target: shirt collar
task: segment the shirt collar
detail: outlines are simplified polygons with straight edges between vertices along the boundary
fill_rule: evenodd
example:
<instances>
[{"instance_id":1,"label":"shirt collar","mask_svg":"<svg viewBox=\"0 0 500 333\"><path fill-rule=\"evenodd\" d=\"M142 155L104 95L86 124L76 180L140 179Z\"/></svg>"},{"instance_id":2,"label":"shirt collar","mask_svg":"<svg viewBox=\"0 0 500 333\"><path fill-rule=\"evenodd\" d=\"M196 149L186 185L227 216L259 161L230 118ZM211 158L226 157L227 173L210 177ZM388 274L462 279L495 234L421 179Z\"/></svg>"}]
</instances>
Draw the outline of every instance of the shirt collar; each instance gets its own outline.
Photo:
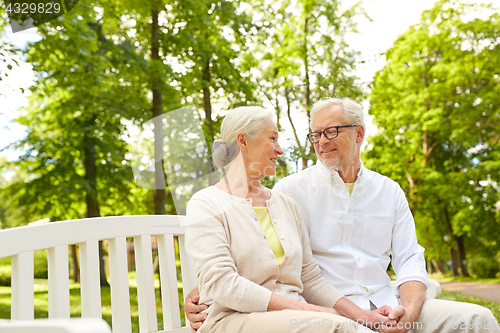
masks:
<instances>
[{"instance_id":1,"label":"shirt collar","mask_svg":"<svg viewBox=\"0 0 500 333\"><path fill-rule=\"evenodd\" d=\"M318 159L316 164L318 167L321 174L331 183L340 181L343 182L338 173L336 170L331 170L329 169ZM363 162L360 159L361 166L357 174L357 178L356 181L357 181L362 177L364 166Z\"/></svg>"}]
</instances>

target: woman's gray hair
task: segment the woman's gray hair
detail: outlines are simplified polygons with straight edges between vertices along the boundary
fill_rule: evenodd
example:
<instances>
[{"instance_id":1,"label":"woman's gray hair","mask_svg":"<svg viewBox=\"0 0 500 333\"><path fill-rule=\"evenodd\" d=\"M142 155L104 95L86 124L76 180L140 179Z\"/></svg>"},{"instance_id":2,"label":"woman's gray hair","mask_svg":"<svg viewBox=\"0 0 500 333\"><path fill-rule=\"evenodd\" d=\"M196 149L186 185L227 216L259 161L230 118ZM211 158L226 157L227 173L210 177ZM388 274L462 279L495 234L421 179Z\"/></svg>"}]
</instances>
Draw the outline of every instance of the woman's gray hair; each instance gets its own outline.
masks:
<instances>
[{"instance_id":1,"label":"woman's gray hair","mask_svg":"<svg viewBox=\"0 0 500 333\"><path fill-rule=\"evenodd\" d=\"M263 124L267 121L272 120L274 115L272 111L260 107L252 106L248 106L246 107L239 107L229 111L222 122L221 129L221 139L214 142L212 155L215 164L219 167L224 167L239 154L239 148L236 143L237 135L240 131L244 133L252 140L262 128Z\"/></svg>"},{"instance_id":2,"label":"woman's gray hair","mask_svg":"<svg viewBox=\"0 0 500 333\"><path fill-rule=\"evenodd\" d=\"M313 123L315 117L321 110L329 108L336 105L341 105L344 111L346 120L348 124L362 125L365 130L364 114L362 109L360 105L354 101L348 98L329 98L318 101L314 104L311 110L311 119L310 124L312 129Z\"/></svg>"}]
</instances>

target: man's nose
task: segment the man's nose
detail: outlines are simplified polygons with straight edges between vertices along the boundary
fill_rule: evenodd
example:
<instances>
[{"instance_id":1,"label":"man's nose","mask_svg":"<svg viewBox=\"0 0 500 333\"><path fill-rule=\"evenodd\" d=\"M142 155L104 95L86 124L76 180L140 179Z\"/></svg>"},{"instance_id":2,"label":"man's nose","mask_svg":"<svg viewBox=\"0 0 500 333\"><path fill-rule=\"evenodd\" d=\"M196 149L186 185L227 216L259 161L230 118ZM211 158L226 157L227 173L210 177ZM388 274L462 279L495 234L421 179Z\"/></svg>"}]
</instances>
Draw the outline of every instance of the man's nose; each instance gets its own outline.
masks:
<instances>
[{"instance_id":1,"label":"man's nose","mask_svg":"<svg viewBox=\"0 0 500 333\"><path fill-rule=\"evenodd\" d=\"M319 143L321 145L326 144L331 140L327 138L324 133L322 133L320 138Z\"/></svg>"}]
</instances>

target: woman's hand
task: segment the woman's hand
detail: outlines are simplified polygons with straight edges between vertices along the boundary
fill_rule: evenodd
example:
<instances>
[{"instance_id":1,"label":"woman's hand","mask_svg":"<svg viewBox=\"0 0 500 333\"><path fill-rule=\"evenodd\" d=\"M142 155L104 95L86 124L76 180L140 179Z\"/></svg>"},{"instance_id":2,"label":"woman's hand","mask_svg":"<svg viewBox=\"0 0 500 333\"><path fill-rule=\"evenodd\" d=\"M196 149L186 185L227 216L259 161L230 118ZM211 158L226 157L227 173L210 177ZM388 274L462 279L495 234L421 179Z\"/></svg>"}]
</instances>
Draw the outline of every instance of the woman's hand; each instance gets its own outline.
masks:
<instances>
[{"instance_id":1,"label":"woman's hand","mask_svg":"<svg viewBox=\"0 0 500 333\"><path fill-rule=\"evenodd\" d=\"M393 326L397 324L396 320L390 319L389 315L392 309L389 305L384 305L376 310L370 311L366 311L366 315L364 319L362 324L373 330L373 329L378 330L386 325Z\"/></svg>"},{"instance_id":2,"label":"woman's hand","mask_svg":"<svg viewBox=\"0 0 500 333\"><path fill-rule=\"evenodd\" d=\"M334 306L335 310L337 310L339 314L348 318L371 329L377 329L385 324L395 325L396 321L389 318L389 314L392 309L389 305L385 305L375 310L371 311L366 311L360 308L350 300L344 297L339 300Z\"/></svg>"},{"instance_id":3,"label":"woman's hand","mask_svg":"<svg viewBox=\"0 0 500 333\"><path fill-rule=\"evenodd\" d=\"M194 333L199 329L206 319L207 315L206 313L200 313L208 308L208 306L204 304L198 305L199 295L198 288L194 288L186 297L184 306L184 310L189 321L193 333Z\"/></svg>"}]
</instances>

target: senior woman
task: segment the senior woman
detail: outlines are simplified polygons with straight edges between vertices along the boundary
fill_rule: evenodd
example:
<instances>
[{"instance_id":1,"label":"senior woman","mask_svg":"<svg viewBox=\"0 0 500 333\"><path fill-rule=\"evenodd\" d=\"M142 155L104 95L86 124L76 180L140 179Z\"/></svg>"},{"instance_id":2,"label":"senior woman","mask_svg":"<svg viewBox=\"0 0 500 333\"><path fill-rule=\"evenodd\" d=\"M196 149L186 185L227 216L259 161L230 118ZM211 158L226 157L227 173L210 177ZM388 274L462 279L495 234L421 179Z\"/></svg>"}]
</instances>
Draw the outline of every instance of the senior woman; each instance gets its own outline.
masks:
<instances>
[{"instance_id":1,"label":"senior woman","mask_svg":"<svg viewBox=\"0 0 500 333\"><path fill-rule=\"evenodd\" d=\"M208 305L206 322L199 328L199 333L240 332L244 333L317 332L372 332L365 327L350 320L360 320L364 323L392 322L386 317L388 310L383 308L370 312L362 310L346 298L322 277L317 262L313 257L305 224L298 206L292 198L264 187L260 182L263 177L275 174L277 158L284 153L278 143L278 132L270 111L257 107L242 107L230 111L223 121L221 129L222 140L214 145L214 162L222 167L229 165L228 173L221 182L195 193L187 205L186 248L194 264L198 282L200 302Z\"/></svg>"}]
</instances>

